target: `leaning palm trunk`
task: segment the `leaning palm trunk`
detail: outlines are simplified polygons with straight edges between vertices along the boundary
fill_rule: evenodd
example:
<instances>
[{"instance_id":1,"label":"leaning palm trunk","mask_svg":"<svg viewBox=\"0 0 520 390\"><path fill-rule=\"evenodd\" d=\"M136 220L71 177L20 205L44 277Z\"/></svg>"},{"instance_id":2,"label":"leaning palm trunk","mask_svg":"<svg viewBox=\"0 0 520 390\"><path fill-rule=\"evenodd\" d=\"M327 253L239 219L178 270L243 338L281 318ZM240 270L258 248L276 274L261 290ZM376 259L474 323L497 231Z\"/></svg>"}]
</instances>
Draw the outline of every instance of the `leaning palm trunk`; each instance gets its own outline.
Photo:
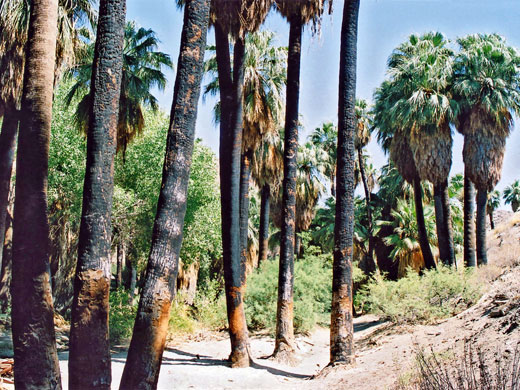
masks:
<instances>
[{"instance_id":1,"label":"leaning palm trunk","mask_svg":"<svg viewBox=\"0 0 520 390\"><path fill-rule=\"evenodd\" d=\"M175 292L187 199L189 176L194 140L197 107L203 70L203 64L209 15L210 0L188 0L185 5L184 20L171 115L163 171L162 185L157 208L151 247L145 280L120 389L156 389L167 333L170 308Z\"/></svg>"},{"instance_id":2,"label":"leaning palm trunk","mask_svg":"<svg viewBox=\"0 0 520 390\"><path fill-rule=\"evenodd\" d=\"M473 184L468 177L468 176L465 170L464 179L464 236L463 240L464 250L464 264L468 267L473 267L476 265L475 244L475 232L474 209L475 190Z\"/></svg>"},{"instance_id":3,"label":"leaning palm trunk","mask_svg":"<svg viewBox=\"0 0 520 390\"><path fill-rule=\"evenodd\" d=\"M353 327L353 311L352 263L354 224L355 154L354 141L357 124L355 108L357 42L359 0L346 0L344 7L341 35L340 67L339 80L338 134L337 192L335 226L335 238L333 271L330 348L330 365L339 364L348 364L354 362Z\"/></svg>"},{"instance_id":4,"label":"leaning palm trunk","mask_svg":"<svg viewBox=\"0 0 520 390\"><path fill-rule=\"evenodd\" d=\"M14 214L12 276L11 292L12 296L12 332L16 365L15 386L21 389L61 389L61 382L55 338L49 268L49 226L47 216L47 188L48 158L51 123L54 67L57 30L57 0L32 0L21 110L21 118L17 160L16 200Z\"/></svg>"},{"instance_id":5,"label":"leaning palm trunk","mask_svg":"<svg viewBox=\"0 0 520 390\"><path fill-rule=\"evenodd\" d=\"M269 219L270 197L270 188L269 184L263 184L261 192L261 203L260 216L259 239L259 246L258 267L260 267L260 264L267 260L268 252L269 225Z\"/></svg>"},{"instance_id":6,"label":"leaning palm trunk","mask_svg":"<svg viewBox=\"0 0 520 390\"><path fill-rule=\"evenodd\" d=\"M13 165L16 145L16 141L18 129L18 112L8 109L4 114L2 126L2 130L0 134L0 243L3 243L6 229L6 220L11 179ZM2 251L0 247L0 265L2 262Z\"/></svg>"},{"instance_id":7,"label":"leaning palm trunk","mask_svg":"<svg viewBox=\"0 0 520 390\"><path fill-rule=\"evenodd\" d=\"M89 114L89 125L87 137L87 153L86 170L83 195L83 204L78 247L78 260L74 285L74 294L71 317L69 365L70 376L69 385L71 389L84 389L88 388L109 389L111 382L111 362L108 329L109 293L111 273L110 269L111 263L110 251L111 243L111 217L113 186L113 169L116 146L117 127L122 69L122 55L126 4L124 0L101 0L91 87L92 103Z\"/></svg>"},{"instance_id":8,"label":"leaning palm trunk","mask_svg":"<svg viewBox=\"0 0 520 390\"><path fill-rule=\"evenodd\" d=\"M368 248L366 272L371 275L376 269L376 266L374 258L374 247L373 228L371 210L371 206L370 193L364 167L364 162L362 156L362 147L359 147L357 153L358 151L358 158L360 173L362 180L364 190L365 194L365 199L367 211L368 227Z\"/></svg>"},{"instance_id":9,"label":"leaning palm trunk","mask_svg":"<svg viewBox=\"0 0 520 390\"><path fill-rule=\"evenodd\" d=\"M296 217L295 213L296 205L296 179L297 167L299 86L301 54L302 23L301 14L298 12L290 18L290 29L287 74L287 88L284 145L284 171L282 205L282 215L279 268L277 314L276 323L275 346L273 357L280 360L292 361L295 350L294 339L293 316L294 253Z\"/></svg>"}]
</instances>

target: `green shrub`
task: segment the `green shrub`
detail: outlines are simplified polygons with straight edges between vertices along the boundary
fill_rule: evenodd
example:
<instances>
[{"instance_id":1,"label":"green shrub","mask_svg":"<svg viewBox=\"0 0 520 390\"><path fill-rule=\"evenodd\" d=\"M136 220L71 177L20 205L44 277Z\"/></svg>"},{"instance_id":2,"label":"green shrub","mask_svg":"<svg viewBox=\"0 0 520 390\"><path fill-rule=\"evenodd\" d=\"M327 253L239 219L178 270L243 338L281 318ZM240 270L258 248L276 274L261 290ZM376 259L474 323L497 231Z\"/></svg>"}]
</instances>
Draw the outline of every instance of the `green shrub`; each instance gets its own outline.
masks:
<instances>
[{"instance_id":1,"label":"green shrub","mask_svg":"<svg viewBox=\"0 0 520 390\"><path fill-rule=\"evenodd\" d=\"M111 292L109 298L110 304L109 327L109 333L111 344L116 344L127 340L131 337L138 305L132 305L127 291L123 289L118 289L118 290Z\"/></svg>"},{"instance_id":2,"label":"green shrub","mask_svg":"<svg viewBox=\"0 0 520 390\"><path fill-rule=\"evenodd\" d=\"M460 271L440 265L435 270L425 270L422 276L418 275L415 271L409 269L407 276L396 281L386 281L381 274L377 273L361 290L355 301L360 303L362 310L380 315L384 318L396 323L432 323L444 318L456 315L475 303L481 297L481 290L473 270Z\"/></svg>"},{"instance_id":3,"label":"green shrub","mask_svg":"<svg viewBox=\"0 0 520 390\"><path fill-rule=\"evenodd\" d=\"M195 310L195 317L202 327L209 330L221 330L227 328L227 313L225 295L220 282L214 280L209 282L205 287L199 288L196 294L193 305Z\"/></svg>"},{"instance_id":4,"label":"green shrub","mask_svg":"<svg viewBox=\"0 0 520 390\"><path fill-rule=\"evenodd\" d=\"M318 323L328 322L330 313L332 269L332 255L306 255L303 259L295 261L294 304L294 327L296 333L307 333ZM275 328L277 300L278 266L278 261L267 261L249 277L247 291L245 299L246 314L249 328L253 330L267 329L272 332Z\"/></svg>"},{"instance_id":5,"label":"green shrub","mask_svg":"<svg viewBox=\"0 0 520 390\"><path fill-rule=\"evenodd\" d=\"M196 327L196 323L191 314L191 310L190 306L186 304L184 299L182 295L178 294L173 301L170 310L170 315L169 319L168 330L170 334L185 333L193 333Z\"/></svg>"}]
</instances>

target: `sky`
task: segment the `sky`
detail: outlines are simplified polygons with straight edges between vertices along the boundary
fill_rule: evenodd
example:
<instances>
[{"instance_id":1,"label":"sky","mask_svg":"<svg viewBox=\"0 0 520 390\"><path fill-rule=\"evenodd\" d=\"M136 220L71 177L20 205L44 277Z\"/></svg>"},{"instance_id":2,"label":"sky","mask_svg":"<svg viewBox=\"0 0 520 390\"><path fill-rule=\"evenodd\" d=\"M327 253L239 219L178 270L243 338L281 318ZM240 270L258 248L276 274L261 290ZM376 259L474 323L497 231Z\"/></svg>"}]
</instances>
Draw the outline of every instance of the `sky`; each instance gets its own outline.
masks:
<instances>
[{"instance_id":1,"label":"sky","mask_svg":"<svg viewBox=\"0 0 520 390\"><path fill-rule=\"evenodd\" d=\"M371 102L374 91L386 77L386 62L392 50L407 39L410 34L431 31L440 31L450 40L472 33L498 33L504 36L510 45L520 48L520 0L361 0L359 20L357 76L357 96ZM322 20L321 33L313 35L310 28L306 28L303 39L301 64L300 107L304 130L300 134L300 142L304 142L309 133L324 122L331 121L337 123L338 87L341 21L344 0L334 0L334 10L332 15L325 15ZM153 29L161 41L159 49L171 55L173 62L177 63L182 25L182 13L175 5L175 0L127 0L127 20L135 20L139 26ZM501 181L497 184L497 189L502 190L520 177L520 123L508 139ZM215 98L208 98L205 102L199 101L196 135L218 154L218 129L213 122L212 109L215 103ZM289 25L279 14L271 12L262 28L276 32L276 45L288 45ZM175 71L167 71L168 84L164 92L154 91L162 109L169 113L172 102ZM462 151L463 137L454 131L452 175L463 172ZM372 162L376 168L386 163L387 158L374 140L367 146ZM214 32L212 28L208 34L208 44L214 43Z\"/></svg>"}]
</instances>

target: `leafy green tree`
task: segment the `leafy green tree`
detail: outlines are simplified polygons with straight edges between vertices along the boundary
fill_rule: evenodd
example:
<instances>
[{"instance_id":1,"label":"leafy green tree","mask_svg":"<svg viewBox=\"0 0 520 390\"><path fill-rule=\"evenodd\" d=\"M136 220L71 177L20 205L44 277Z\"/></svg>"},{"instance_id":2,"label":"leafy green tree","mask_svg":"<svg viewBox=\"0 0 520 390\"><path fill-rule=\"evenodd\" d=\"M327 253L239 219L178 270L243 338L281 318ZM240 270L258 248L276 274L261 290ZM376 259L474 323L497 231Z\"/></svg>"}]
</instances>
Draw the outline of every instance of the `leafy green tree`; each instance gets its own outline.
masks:
<instances>
[{"instance_id":1,"label":"leafy green tree","mask_svg":"<svg viewBox=\"0 0 520 390\"><path fill-rule=\"evenodd\" d=\"M520 181L518 179L509 186L505 188L503 194L503 198L505 202L505 204L511 204L511 205L513 212L515 212L519 209L520 205Z\"/></svg>"}]
</instances>

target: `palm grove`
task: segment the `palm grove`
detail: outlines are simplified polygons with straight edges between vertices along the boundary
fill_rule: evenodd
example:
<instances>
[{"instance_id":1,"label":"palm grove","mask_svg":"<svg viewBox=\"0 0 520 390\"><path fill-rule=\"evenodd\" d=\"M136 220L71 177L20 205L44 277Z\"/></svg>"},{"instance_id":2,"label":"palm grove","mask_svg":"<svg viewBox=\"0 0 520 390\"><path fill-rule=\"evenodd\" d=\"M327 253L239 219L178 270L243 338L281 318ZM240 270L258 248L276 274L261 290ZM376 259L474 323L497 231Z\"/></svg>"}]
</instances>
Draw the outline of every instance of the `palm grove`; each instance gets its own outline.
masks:
<instances>
[{"instance_id":1,"label":"palm grove","mask_svg":"<svg viewBox=\"0 0 520 390\"><path fill-rule=\"evenodd\" d=\"M118 309L128 307L130 345L120 388L156 388L169 329L175 320L178 295L200 315L203 309L196 299L209 299L215 309L225 310L214 302L224 301L231 346L230 366L247 368L252 362L247 329L270 326L276 338L272 359L297 365L295 331L306 331L304 310L330 313L330 367L354 362L353 315L358 304L353 293L380 271L392 279L442 263L454 269L486 264L486 216L492 217L494 188L500 178L506 142L519 107L518 91L520 56L499 35L471 35L452 42L438 32L413 35L390 54L387 78L375 92L373 108L355 96L359 0L345 0L342 18L337 126L329 121L313 131L305 144L299 144L300 118L299 110L301 46L305 26L317 32L323 13L332 13L332 0L178 0L185 12L170 117L160 111L150 88L167 86L163 70L174 65L169 56L159 51L155 32L125 21L125 0L100 1L97 13L89 0L1 0L0 173L0 237L5 238L0 279L1 309L10 310L16 367L14 383L22 388L61 388L53 319L57 311L70 320L70 388L111 388L110 345ZM204 74L209 78L202 95L219 96L213 115L220 128L219 160L194 137L198 103ZM269 12L279 12L289 23L288 47L276 47L273 34L260 29ZM464 135L464 174L449 178L453 129ZM374 134L390 160L378 176L364 149ZM309 302L301 286L312 269L324 278ZM518 180L504 191L504 199L516 211L520 202ZM268 272L277 274L277 285L260 283ZM207 31L214 29L216 45L206 47ZM363 198L354 195L356 186L362 186ZM262 312L269 296L272 309Z\"/></svg>"}]
</instances>

